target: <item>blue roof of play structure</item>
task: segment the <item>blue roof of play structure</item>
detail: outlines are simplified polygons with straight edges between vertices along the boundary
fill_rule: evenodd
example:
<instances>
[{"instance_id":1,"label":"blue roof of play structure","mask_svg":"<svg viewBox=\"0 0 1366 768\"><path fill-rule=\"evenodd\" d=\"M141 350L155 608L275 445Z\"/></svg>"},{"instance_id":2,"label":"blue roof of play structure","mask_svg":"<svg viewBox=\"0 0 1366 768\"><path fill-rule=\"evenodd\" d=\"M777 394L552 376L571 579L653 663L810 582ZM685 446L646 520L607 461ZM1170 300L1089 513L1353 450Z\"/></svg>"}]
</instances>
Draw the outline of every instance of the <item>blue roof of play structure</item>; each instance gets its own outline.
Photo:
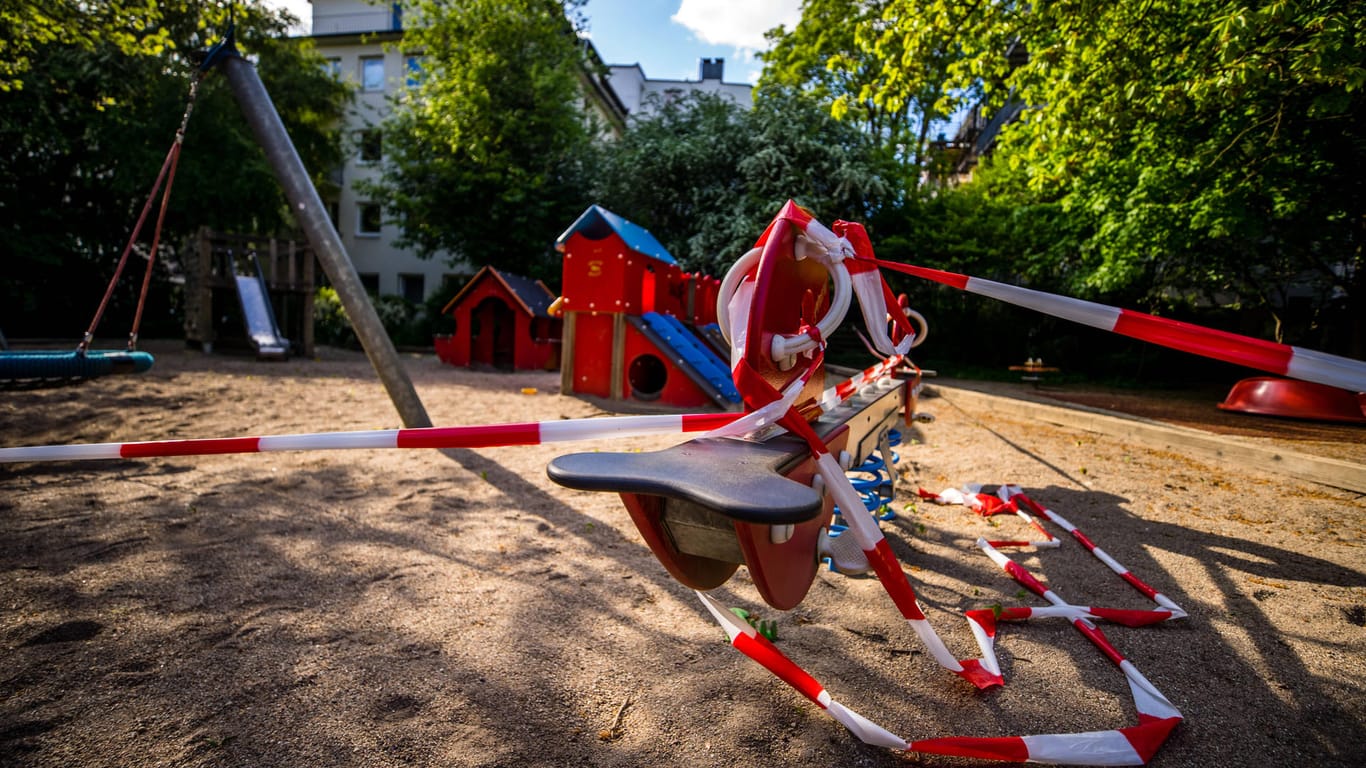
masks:
<instances>
[{"instance_id":1,"label":"blue roof of play structure","mask_svg":"<svg viewBox=\"0 0 1366 768\"><path fill-rule=\"evenodd\" d=\"M577 232L592 240L602 240L615 232L632 250L669 264L678 264L675 260L658 240L647 230L597 205L592 205L556 239L556 246L562 245L573 234Z\"/></svg>"},{"instance_id":2,"label":"blue roof of play structure","mask_svg":"<svg viewBox=\"0 0 1366 768\"><path fill-rule=\"evenodd\" d=\"M494 270L512 291L532 312L535 317L549 317L548 309L554 298L540 281L503 271Z\"/></svg>"}]
</instances>

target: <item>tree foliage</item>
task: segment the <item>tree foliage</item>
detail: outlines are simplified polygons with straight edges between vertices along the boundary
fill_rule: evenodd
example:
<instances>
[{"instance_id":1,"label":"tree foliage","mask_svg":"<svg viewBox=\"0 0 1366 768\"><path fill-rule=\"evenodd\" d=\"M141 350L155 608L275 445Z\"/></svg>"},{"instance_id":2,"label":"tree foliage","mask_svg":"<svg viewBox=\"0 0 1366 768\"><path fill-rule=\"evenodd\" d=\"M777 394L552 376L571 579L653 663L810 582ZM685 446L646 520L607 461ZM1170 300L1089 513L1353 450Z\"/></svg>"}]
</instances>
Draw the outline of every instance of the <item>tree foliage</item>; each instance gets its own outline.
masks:
<instances>
[{"instance_id":1,"label":"tree foliage","mask_svg":"<svg viewBox=\"0 0 1366 768\"><path fill-rule=\"evenodd\" d=\"M1346 0L1294 0L1253 4L1237 0L1164 0L1106 5L1085 0L1027 3L988 0L964 4L887 0L876 19L857 15L856 53L877 76L863 89L884 109L911 102L951 110L963 95L980 93L989 109L1014 96L1028 105L1020 120L1004 128L987 171L963 187L938 193L962 197L948 214L992 219L1006 209L1049 213L1039 225L1058 238L1045 249L1036 235L1014 227L1004 230L992 260L1000 267L1018 266L1018 278L1046 280L1073 292L1141 300L1152 310L1194 300L1257 310L1273 320L1270 329L1243 328L1257 333L1285 331L1287 338L1362 355L1362 296L1366 291L1361 244L1366 237L1363 88L1366 83L1366 10ZM949 222L917 245L931 253L966 229ZM1012 42L1021 45L1029 57L1011 62L1005 55ZM1345 338L1332 338L1349 317Z\"/></svg>"},{"instance_id":2,"label":"tree foliage","mask_svg":"<svg viewBox=\"0 0 1366 768\"><path fill-rule=\"evenodd\" d=\"M599 202L649 229L685 267L719 275L748 248L788 197L812 209L827 221L843 218L865 221L882 214L898 200L895 164L858 128L836 121L814 101L787 94L773 94L759 100L751 111L741 108L722 96L697 93L689 98L661 105L655 113L634 120L623 139L604 148L597 189Z\"/></svg>"},{"instance_id":3,"label":"tree foliage","mask_svg":"<svg viewBox=\"0 0 1366 768\"><path fill-rule=\"evenodd\" d=\"M896 0L803 0L801 20L793 30L777 29L767 35L772 48L761 56L766 65L759 84L760 91L775 88L793 89L827 103L833 116L851 120L884 146L894 151L912 171L905 176L915 186L931 168L931 132L946 127L952 115L981 94L984 72L979 65L986 52L1003 52L1009 40L1001 16L1009 4L979 0L975 2L900 2Z\"/></svg>"},{"instance_id":4,"label":"tree foliage","mask_svg":"<svg viewBox=\"0 0 1366 768\"><path fill-rule=\"evenodd\" d=\"M158 28L159 16L156 0L110 0L94 3L77 0L13 0L0 7L0 92L21 89L34 66L35 56L41 64L44 50L53 46L70 47L90 52L100 48L111 48L127 56L158 55L172 43L165 29Z\"/></svg>"},{"instance_id":5,"label":"tree foliage","mask_svg":"<svg viewBox=\"0 0 1366 768\"><path fill-rule=\"evenodd\" d=\"M108 6L98 3L62 4L67 16L51 17L70 27L28 43L23 84L0 93L0 141L9 151L0 154L0 240L7 279L0 283L0 324L10 336L77 337L93 313L152 186L183 115L195 66L188 54L220 41L227 27L227 10L183 0L157 3L141 20L134 41L89 32L104 22ZM223 79L212 75L203 82L189 124L162 237L164 259L200 226L272 234L291 221L282 191ZM327 75L311 45L282 39L290 20L255 3L238 3L234 12L241 49L252 56L306 165L320 174L335 166L341 155L335 127L348 91ZM106 324L118 328L118 313L136 303L137 278L125 277ZM165 307L169 287L159 284L150 301ZM139 248L144 255L154 218L148 219ZM129 270L140 276L140 259Z\"/></svg>"},{"instance_id":6,"label":"tree foliage","mask_svg":"<svg viewBox=\"0 0 1366 768\"><path fill-rule=\"evenodd\" d=\"M859 44L858 32L880 18L886 0L806 0L802 5L802 17L793 29L778 28L766 33L770 48L759 55L765 65L757 88L763 92L779 89L799 93L831 106L832 114L852 121L877 140L891 147L908 143L910 135L910 104L905 101L892 110L875 99L882 68L882 61L866 53Z\"/></svg>"},{"instance_id":7,"label":"tree foliage","mask_svg":"<svg viewBox=\"0 0 1366 768\"><path fill-rule=\"evenodd\" d=\"M577 0L472 0L455 4L425 0L413 9L415 17L403 42L405 49L423 51L421 82L398 96L383 126L386 164L382 178L369 189L403 231L398 243L428 257L445 254L538 277L550 276L556 269L548 245L590 201L583 187L594 129L583 108L584 51L567 16L580 4Z\"/></svg>"},{"instance_id":8,"label":"tree foliage","mask_svg":"<svg viewBox=\"0 0 1366 768\"><path fill-rule=\"evenodd\" d=\"M1362 86L1366 84L1366 13L1359 4L1335 0L1249 4L1235 0L1171 1L1102 6L1080 1L1039 4L1019 19L1032 59L1008 79L1033 108L1006 136L997 160L1012 171L1015 189L1027 189L1029 198L1055 201L1089 225L1074 255L1078 288L1100 291L1146 289L1166 297L1211 298L1284 315L1290 292L1313 289L1317 310L1333 311L1332 302L1361 305L1363 290L1363 240L1366 233L1366 108ZM1338 341L1309 333L1309 326L1325 318L1309 318L1293 340L1335 345ZM1355 354L1361 354L1361 319L1357 319Z\"/></svg>"}]
</instances>

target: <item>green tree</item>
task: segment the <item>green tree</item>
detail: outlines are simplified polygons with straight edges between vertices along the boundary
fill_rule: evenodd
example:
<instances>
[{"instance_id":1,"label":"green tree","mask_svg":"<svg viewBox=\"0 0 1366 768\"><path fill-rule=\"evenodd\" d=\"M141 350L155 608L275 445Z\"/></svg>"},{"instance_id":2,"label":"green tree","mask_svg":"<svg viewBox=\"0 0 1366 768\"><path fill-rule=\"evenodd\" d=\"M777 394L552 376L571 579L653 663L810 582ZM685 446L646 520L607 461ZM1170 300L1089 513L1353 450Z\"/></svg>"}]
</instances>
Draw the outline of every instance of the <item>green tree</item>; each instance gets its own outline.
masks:
<instances>
[{"instance_id":1,"label":"green tree","mask_svg":"<svg viewBox=\"0 0 1366 768\"><path fill-rule=\"evenodd\" d=\"M99 4L76 0L11 0L0 7L0 92L21 89L34 66L35 54L41 62L43 50L52 46L73 47L89 52L102 48L111 48L125 55L156 55L172 43L164 30L158 28L159 15L156 0L108 0Z\"/></svg>"},{"instance_id":2,"label":"green tree","mask_svg":"<svg viewBox=\"0 0 1366 768\"><path fill-rule=\"evenodd\" d=\"M1346 0L1300 0L1255 4L1234 0L1168 0L1110 5L1081 0L1040 3L982 2L952 5L917 0L887 0L872 23L859 15L855 37L863 71L879 73L860 90L885 109L909 103L954 108L969 94L999 106L1010 96L1028 105L1018 121L1003 129L994 154L969 186L935 194L962 195L937 233L909 225L905 235L926 253L957 241L955 217L979 215L989 220L1012 208L1046 216L1036 224L1059 238L1047 247L1035 236L1012 226L976 257L992 273L1055 283L1064 289L1161 310L1198 303L1237 307L1242 330L1361 356L1366 349L1366 274L1362 251L1366 233L1366 143L1362 85L1366 85L1366 9ZM1010 45L1029 54L1023 62L1003 55Z\"/></svg>"},{"instance_id":3,"label":"green tree","mask_svg":"<svg viewBox=\"0 0 1366 768\"><path fill-rule=\"evenodd\" d=\"M220 41L226 29L228 10L184 0L160 3L139 27L146 39L166 40L164 45L138 47L96 37L72 42L101 17L103 5L80 3L69 22L76 30L29 46L23 87L0 92L0 142L10 150L0 154L0 247L7 279L0 282L0 327L13 336L77 337L92 315L180 123L196 67L189 54ZM223 78L212 75L203 82L188 128L162 238L164 259L202 224L226 230L272 233L290 224L288 205ZM322 174L340 161L340 145L335 129L349 91L326 74L310 43L283 39L290 20L258 3L237 3L234 10L240 47L256 59L259 72L307 166ZM134 261L102 330L126 331L124 314L135 304L142 263ZM170 288L160 281L149 301L167 310ZM145 224L140 248L145 249L154 219ZM163 311L146 321L170 317ZM76 11L97 16L93 22Z\"/></svg>"},{"instance_id":4,"label":"green tree","mask_svg":"<svg viewBox=\"0 0 1366 768\"><path fill-rule=\"evenodd\" d=\"M758 55L765 64L757 87L762 92L780 89L800 93L831 106L833 112L856 123L878 141L894 147L908 143L911 134L909 102L898 104L896 109L888 109L873 98L881 74L882 62L864 51L858 40L859 30L875 23L881 16L886 0L804 0L800 22L791 30L777 28L767 33L769 48Z\"/></svg>"},{"instance_id":5,"label":"green tree","mask_svg":"<svg viewBox=\"0 0 1366 768\"><path fill-rule=\"evenodd\" d=\"M770 50L760 55L766 64L759 84L760 92L775 88L792 89L827 103L833 116L853 121L883 146L895 152L911 171L905 175L913 188L932 170L931 132L947 126L952 115L980 96L985 72L980 65L988 53L1002 57L1009 43L1008 24L1011 3L886 0L803 0L801 20L793 30L777 29L769 32Z\"/></svg>"},{"instance_id":6,"label":"green tree","mask_svg":"<svg viewBox=\"0 0 1366 768\"><path fill-rule=\"evenodd\" d=\"M632 121L623 139L605 147L597 195L603 205L646 227L688 268L721 275L754 241L788 197L810 208L826 223L841 218L868 221L882 215L900 199L895 189L898 167L867 135L850 124L837 121L815 101L786 93L771 93L748 111L722 97L706 93L659 106L657 112Z\"/></svg>"},{"instance_id":7,"label":"green tree","mask_svg":"<svg viewBox=\"0 0 1366 768\"><path fill-rule=\"evenodd\" d=\"M489 264L537 277L554 277L558 263L549 247L561 230L590 202L583 185L595 130L584 109L582 83L588 63L569 17L582 2L578 0L472 0L455 4L426 0L415 4L403 46L423 52L421 81L397 97L383 127L386 163L382 177L368 189L403 231L398 243L428 257L443 253L478 264Z\"/></svg>"},{"instance_id":8,"label":"green tree","mask_svg":"<svg viewBox=\"0 0 1366 768\"><path fill-rule=\"evenodd\" d=\"M1071 258L1078 290L1144 292L1153 300L1209 298L1266 313L1277 336L1362 355L1365 282L1362 247L1366 236L1366 40L1366 9L1346 0L1312 0L1250 5L1235 0L1167 1L1105 5L1076 1L1039 4L1017 18L1032 59L1007 79L1033 108L1006 132L995 162L1011 170L1020 201L1056 202L1090 229ZM1302 316L1295 317L1289 292L1313 289Z\"/></svg>"}]
</instances>

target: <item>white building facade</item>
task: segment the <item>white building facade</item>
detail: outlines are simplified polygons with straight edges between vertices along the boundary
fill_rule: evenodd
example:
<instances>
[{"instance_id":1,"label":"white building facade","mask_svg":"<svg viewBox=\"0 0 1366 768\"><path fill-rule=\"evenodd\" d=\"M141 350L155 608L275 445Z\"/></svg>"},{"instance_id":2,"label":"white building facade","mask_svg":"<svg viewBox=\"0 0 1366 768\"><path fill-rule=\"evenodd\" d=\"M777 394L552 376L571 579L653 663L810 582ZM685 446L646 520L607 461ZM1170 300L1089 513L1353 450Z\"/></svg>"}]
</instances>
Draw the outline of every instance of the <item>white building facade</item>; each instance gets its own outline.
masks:
<instances>
[{"instance_id":1,"label":"white building facade","mask_svg":"<svg viewBox=\"0 0 1366 768\"><path fill-rule=\"evenodd\" d=\"M403 22L401 3L378 4L365 0L312 0L312 39L332 73L356 86L356 101L345 118L344 137L348 150L343 167L333 176L338 190L329 203L338 232L366 288L376 295L399 295L418 303L441 288L444 278L464 279L483 265L455 263L441 255L426 260L393 244L400 234L395 224L388 223L381 207L356 189L359 181L378 178L384 160L378 127L389 110L389 94L410 86L421 68L421 52L402 50ZM702 59L699 81L648 79L639 65L608 65L606 78L584 71L585 106L598 111L610 133L618 133L631 115L649 114L657 99L666 102L696 90L724 94L746 109L752 106L752 86L722 82L724 62L719 59ZM591 60L598 61L595 49L585 40Z\"/></svg>"},{"instance_id":2,"label":"white building facade","mask_svg":"<svg viewBox=\"0 0 1366 768\"><path fill-rule=\"evenodd\" d=\"M753 104L753 88L750 84L724 82L724 59L700 59L698 80L656 80L648 78L639 64L621 65L608 65L609 73L608 82L630 115L647 115L656 111L659 105L674 102L694 92L714 93L726 97L745 109L751 108Z\"/></svg>"},{"instance_id":3,"label":"white building facade","mask_svg":"<svg viewBox=\"0 0 1366 768\"><path fill-rule=\"evenodd\" d=\"M378 178L383 160L378 128L389 108L388 94L407 86L410 69L420 65L420 58L396 47L402 38L402 16L397 6L385 7L362 0L312 0L312 37L333 75L355 86L355 100L345 119L343 139L347 152L343 166L333 175L338 191L329 201L330 212L345 247L368 291L378 295L396 294L420 303L431 292L439 289L446 274L458 275L462 270L443 258L422 259L412 252L392 245L400 233L393 224L386 223L382 209L357 190L358 182Z\"/></svg>"}]
</instances>

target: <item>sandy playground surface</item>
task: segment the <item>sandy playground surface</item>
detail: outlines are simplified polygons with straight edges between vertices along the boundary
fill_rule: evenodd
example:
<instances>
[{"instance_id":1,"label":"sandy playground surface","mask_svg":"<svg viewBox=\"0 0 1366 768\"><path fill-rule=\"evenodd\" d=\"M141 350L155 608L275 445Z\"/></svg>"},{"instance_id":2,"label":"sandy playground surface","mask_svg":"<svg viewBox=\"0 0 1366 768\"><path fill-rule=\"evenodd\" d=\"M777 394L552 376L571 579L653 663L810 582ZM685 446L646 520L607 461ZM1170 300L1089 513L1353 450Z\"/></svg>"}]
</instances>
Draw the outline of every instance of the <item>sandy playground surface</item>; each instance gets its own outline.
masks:
<instances>
[{"instance_id":1,"label":"sandy playground surface","mask_svg":"<svg viewBox=\"0 0 1366 768\"><path fill-rule=\"evenodd\" d=\"M980 765L971 761L897 754L862 745L824 713L734 650L691 592L670 579L645 546L615 497L558 488L544 474L547 460L568 450L651 449L676 442L667 438L596 445L453 451L359 451L0 466L0 766L819 766ZM1111 639L1187 717L1152 763L1158 766L1366 765L1366 502L1360 494L1124 445L1114 439L963 408L945 386L921 406L938 420L911 431L900 450L903 488L885 530L943 638L962 657L977 655L961 611L997 603L1041 605L970 545L980 534L1001 539L1026 532L1021 521L913 502L907 491L1012 480L1076 524L1121 562L1191 612L1187 620L1141 629L1105 628ZM716 596L778 622L780 648L820 679L838 700L905 737L1050 733L1132 726L1136 721L1124 678L1072 628L1054 621L1004 625L997 643L1007 685L983 694L934 665L873 579L820 572L805 603L790 612L765 611L743 569ZM69 388L3 393L0 444L20 445L396 427L398 418L362 355L325 349L321 359L272 364L183 351L161 347L152 373ZM557 373L479 373L442 366L431 356L410 356L406 363L434 422L445 425L592 416L600 410L559 394ZM1074 603L1144 609L1151 605L1069 540L1058 550L1013 555Z\"/></svg>"}]
</instances>

